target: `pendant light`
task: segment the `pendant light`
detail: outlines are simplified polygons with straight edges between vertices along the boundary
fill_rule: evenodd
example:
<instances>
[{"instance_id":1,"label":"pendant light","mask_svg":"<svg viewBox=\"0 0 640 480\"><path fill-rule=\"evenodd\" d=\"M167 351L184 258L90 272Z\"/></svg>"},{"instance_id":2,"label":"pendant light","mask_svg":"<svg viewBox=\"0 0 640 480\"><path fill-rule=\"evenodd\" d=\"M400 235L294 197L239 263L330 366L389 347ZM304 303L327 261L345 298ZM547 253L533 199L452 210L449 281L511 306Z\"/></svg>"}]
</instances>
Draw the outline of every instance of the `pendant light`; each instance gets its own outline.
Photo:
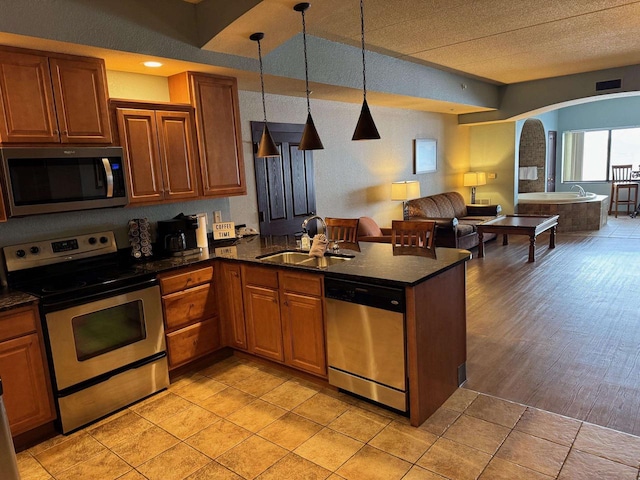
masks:
<instances>
[{"instance_id":1,"label":"pendant light","mask_svg":"<svg viewBox=\"0 0 640 480\"><path fill-rule=\"evenodd\" d=\"M310 95L308 73L307 46L306 39L306 31L305 12L309 7L311 3L305 2L299 3L294 6L294 11L300 12L302 17L303 39L304 58L305 70L305 82L306 90L307 110L308 114L306 122L298 149L301 150L320 150L324 148L313 121L310 109Z\"/></svg>"},{"instance_id":2,"label":"pendant light","mask_svg":"<svg viewBox=\"0 0 640 480\"><path fill-rule=\"evenodd\" d=\"M264 83L263 72L263 66L260 41L264 38L264 33L258 32L253 34L249 37L251 41L256 41L258 45L258 49L260 72L261 89L264 120L264 128L258 148L257 157L276 157L280 156L280 152L271 135L267 123Z\"/></svg>"},{"instance_id":3,"label":"pendant light","mask_svg":"<svg viewBox=\"0 0 640 480\"><path fill-rule=\"evenodd\" d=\"M363 0L360 0L361 37L363 72L363 103L360 116L353 135L352 140L381 139L373 119L366 99L366 75L365 52L364 25L364 15Z\"/></svg>"}]
</instances>

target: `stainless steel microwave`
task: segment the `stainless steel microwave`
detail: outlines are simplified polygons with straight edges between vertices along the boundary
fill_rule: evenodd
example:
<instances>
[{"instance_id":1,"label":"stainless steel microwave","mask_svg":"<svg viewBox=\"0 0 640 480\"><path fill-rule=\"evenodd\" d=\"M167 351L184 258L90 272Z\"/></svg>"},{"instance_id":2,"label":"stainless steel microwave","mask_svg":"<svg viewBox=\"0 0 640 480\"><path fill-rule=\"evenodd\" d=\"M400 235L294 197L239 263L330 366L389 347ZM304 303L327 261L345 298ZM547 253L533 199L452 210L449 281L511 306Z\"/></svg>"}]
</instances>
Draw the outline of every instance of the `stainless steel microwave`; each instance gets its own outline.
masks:
<instances>
[{"instance_id":1,"label":"stainless steel microwave","mask_svg":"<svg viewBox=\"0 0 640 480\"><path fill-rule=\"evenodd\" d=\"M58 212L123 206L128 203L123 151L121 147L63 147L49 148L27 147L0 148L0 157L2 164L2 173L8 213L11 217Z\"/></svg>"}]
</instances>

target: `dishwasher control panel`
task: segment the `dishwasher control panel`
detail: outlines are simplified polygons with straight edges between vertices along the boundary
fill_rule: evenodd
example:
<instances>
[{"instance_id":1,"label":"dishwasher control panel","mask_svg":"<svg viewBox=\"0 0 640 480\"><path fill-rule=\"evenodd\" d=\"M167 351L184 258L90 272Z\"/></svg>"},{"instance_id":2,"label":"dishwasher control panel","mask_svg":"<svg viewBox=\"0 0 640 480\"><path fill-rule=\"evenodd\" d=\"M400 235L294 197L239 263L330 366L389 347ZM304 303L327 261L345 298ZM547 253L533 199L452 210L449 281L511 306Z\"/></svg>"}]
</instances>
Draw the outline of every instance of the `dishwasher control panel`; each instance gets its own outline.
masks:
<instances>
[{"instance_id":1,"label":"dishwasher control panel","mask_svg":"<svg viewBox=\"0 0 640 480\"><path fill-rule=\"evenodd\" d=\"M404 289L365 283L361 282L329 278L325 278L325 298L329 298L346 302L378 308L400 313L405 313L405 294Z\"/></svg>"}]
</instances>

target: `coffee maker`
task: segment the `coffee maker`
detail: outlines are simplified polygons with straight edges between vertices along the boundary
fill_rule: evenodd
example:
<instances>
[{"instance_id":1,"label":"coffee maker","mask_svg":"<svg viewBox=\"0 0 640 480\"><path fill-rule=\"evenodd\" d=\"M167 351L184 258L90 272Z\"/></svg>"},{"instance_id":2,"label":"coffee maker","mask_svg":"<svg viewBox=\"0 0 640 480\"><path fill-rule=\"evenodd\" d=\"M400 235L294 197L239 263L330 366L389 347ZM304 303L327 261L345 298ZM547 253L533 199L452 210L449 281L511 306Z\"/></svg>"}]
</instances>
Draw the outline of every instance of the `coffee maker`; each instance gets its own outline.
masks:
<instances>
[{"instance_id":1,"label":"coffee maker","mask_svg":"<svg viewBox=\"0 0 640 480\"><path fill-rule=\"evenodd\" d=\"M183 256L200 253L200 249L197 245L197 238L196 231L198 227L198 219L196 215L188 215L180 214L171 220L157 221L157 233L156 248L168 255L175 256Z\"/></svg>"}]
</instances>

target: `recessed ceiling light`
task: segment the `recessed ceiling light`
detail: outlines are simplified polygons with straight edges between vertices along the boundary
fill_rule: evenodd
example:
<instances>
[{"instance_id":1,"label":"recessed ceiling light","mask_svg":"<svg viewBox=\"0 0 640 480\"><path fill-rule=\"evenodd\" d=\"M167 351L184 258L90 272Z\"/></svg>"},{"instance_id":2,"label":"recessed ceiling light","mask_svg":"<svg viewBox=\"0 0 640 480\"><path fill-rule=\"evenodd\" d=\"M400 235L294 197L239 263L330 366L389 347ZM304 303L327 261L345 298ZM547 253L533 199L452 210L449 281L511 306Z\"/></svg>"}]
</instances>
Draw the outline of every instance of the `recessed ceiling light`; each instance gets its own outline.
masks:
<instances>
[{"instance_id":1,"label":"recessed ceiling light","mask_svg":"<svg viewBox=\"0 0 640 480\"><path fill-rule=\"evenodd\" d=\"M146 61L142 63L144 64L143 65L147 67L156 68L161 67L163 64L161 62L153 61Z\"/></svg>"}]
</instances>

